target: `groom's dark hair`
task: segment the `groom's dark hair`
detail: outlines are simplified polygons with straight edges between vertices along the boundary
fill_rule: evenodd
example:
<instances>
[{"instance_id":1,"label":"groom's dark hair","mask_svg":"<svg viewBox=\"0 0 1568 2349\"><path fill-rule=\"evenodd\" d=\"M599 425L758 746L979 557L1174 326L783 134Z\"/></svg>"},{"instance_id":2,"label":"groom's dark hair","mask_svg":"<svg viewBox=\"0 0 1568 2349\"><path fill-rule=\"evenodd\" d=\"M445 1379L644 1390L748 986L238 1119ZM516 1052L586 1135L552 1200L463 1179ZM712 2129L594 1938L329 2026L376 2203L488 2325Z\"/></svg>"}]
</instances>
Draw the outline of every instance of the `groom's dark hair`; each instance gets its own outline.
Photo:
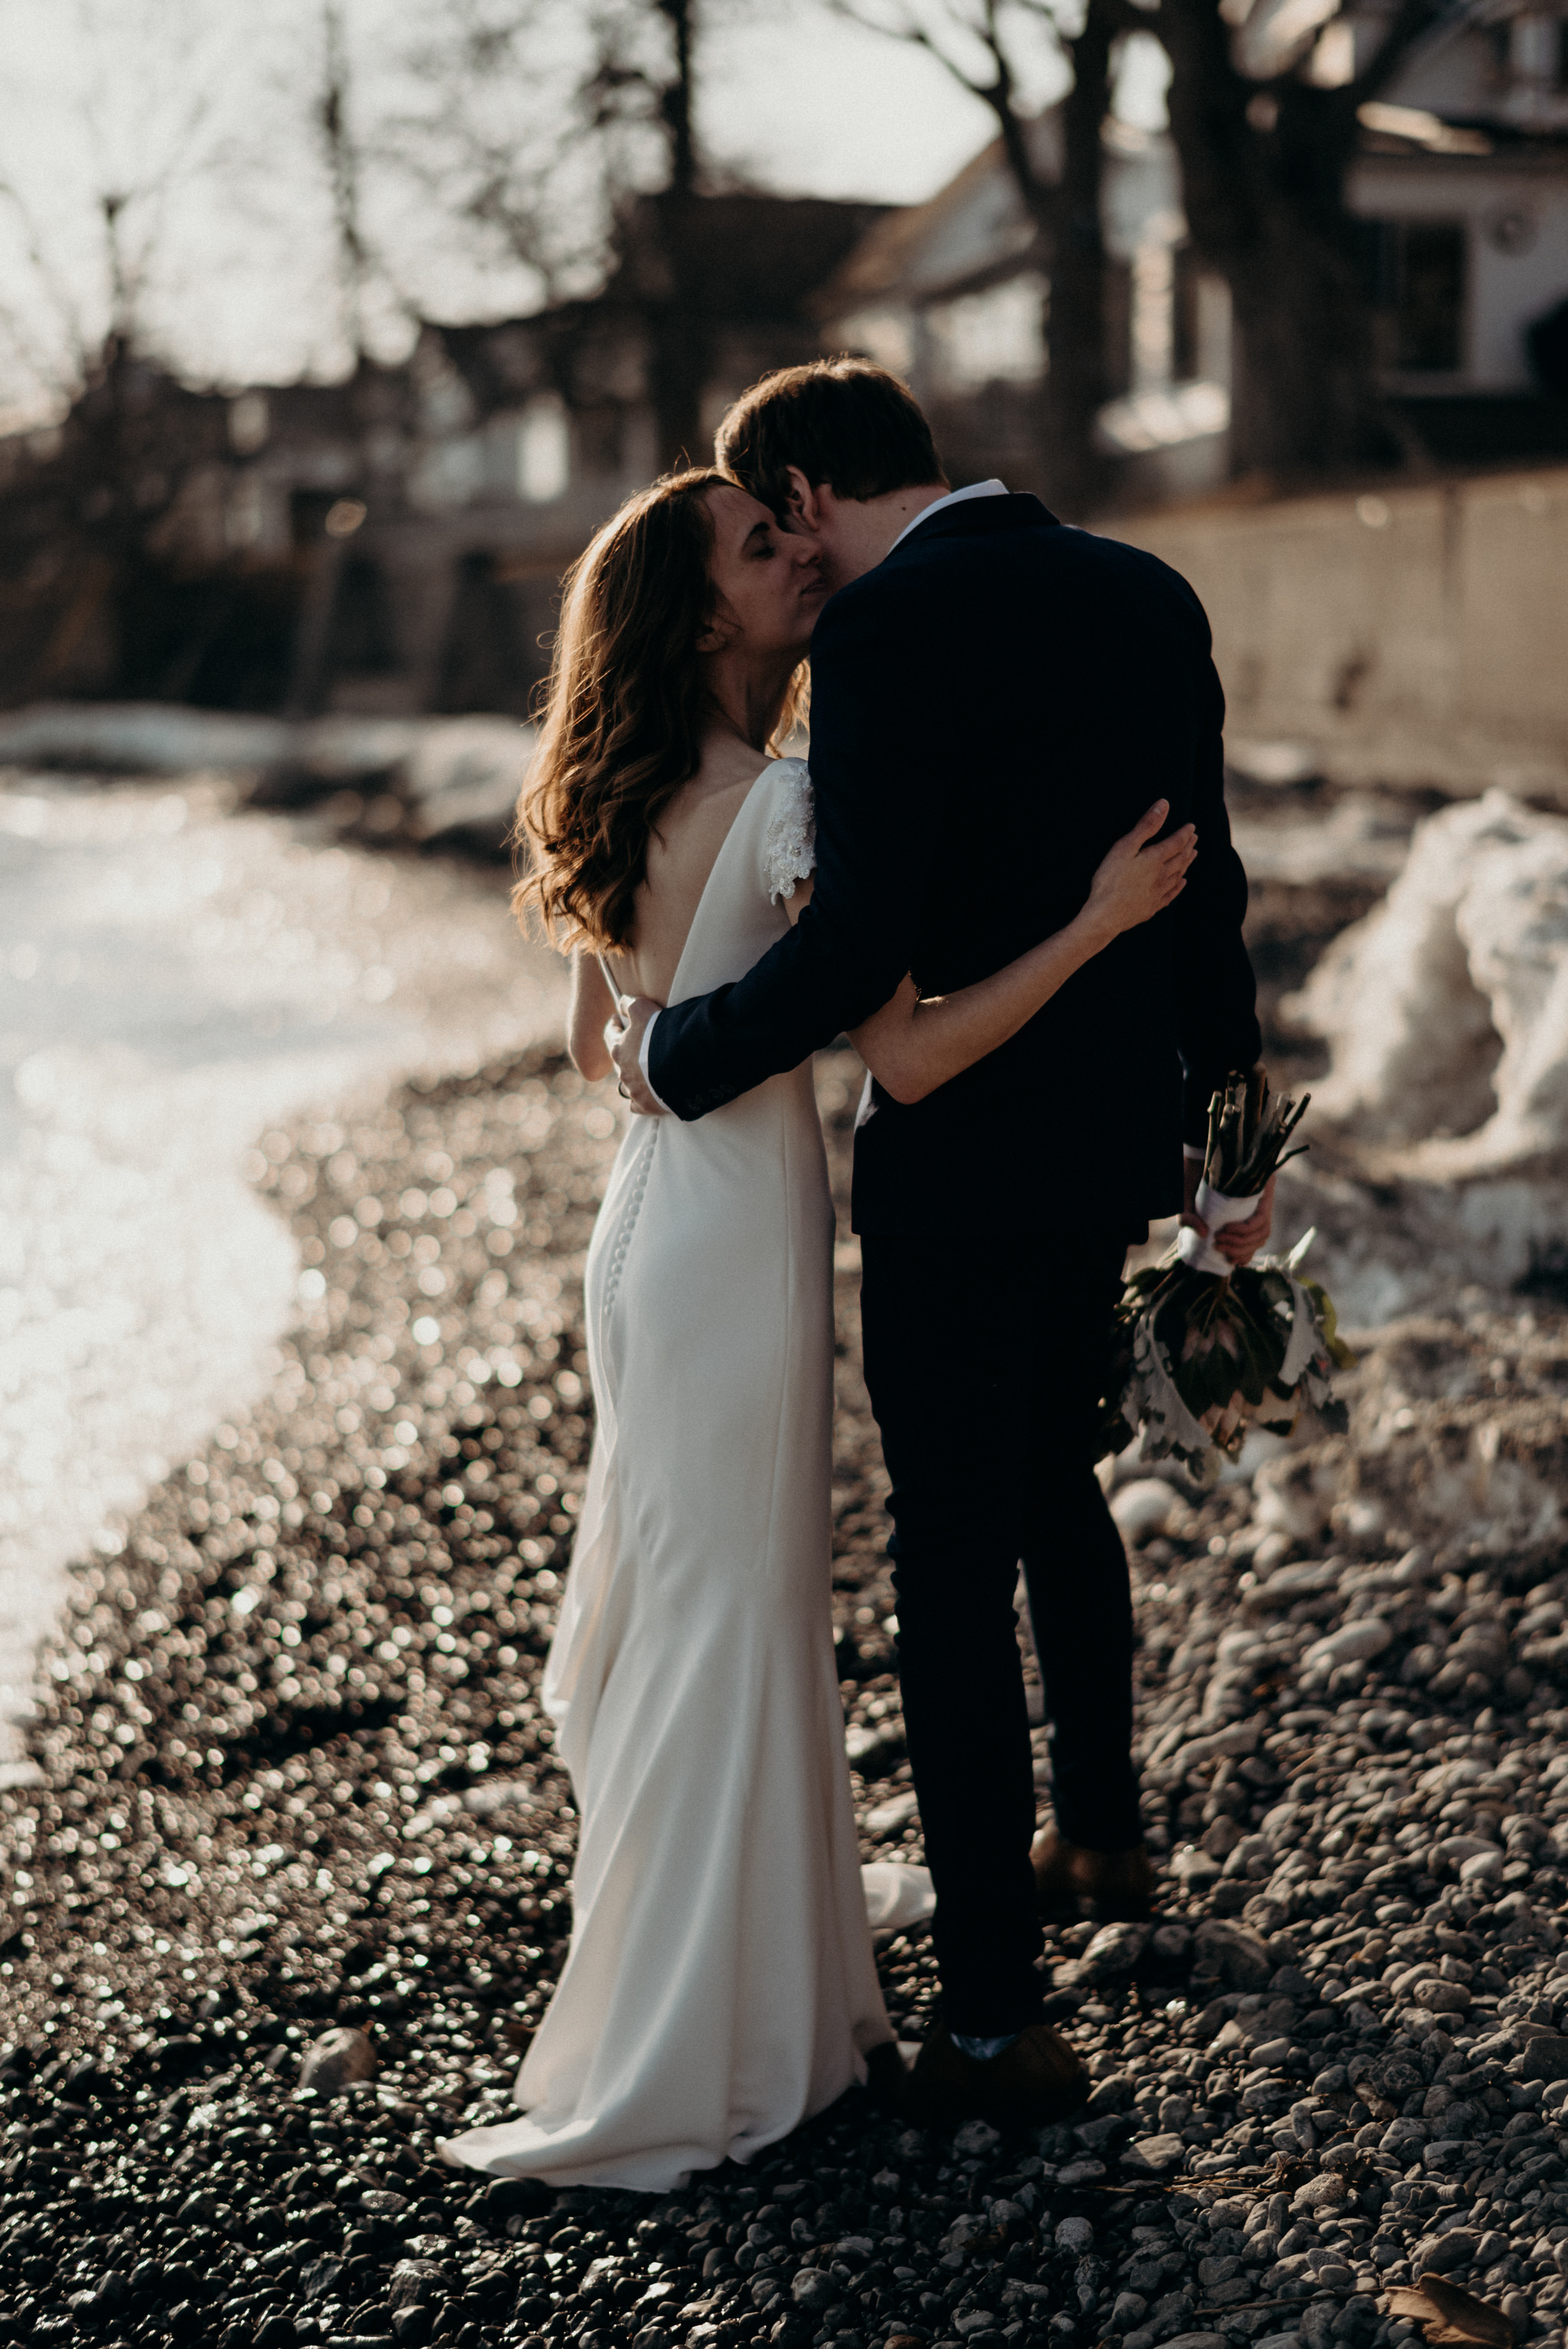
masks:
<instances>
[{"instance_id":1,"label":"groom's dark hair","mask_svg":"<svg viewBox=\"0 0 1568 2349\"><path fill-rule=\"evenodd\" d=\"M946 480L928 424L909 389L891 372L869 360L841 357L774 371L747 391L724 416L716 437L716 462L777 514L785 512L789 490L789 467L797 466L813 488L826 482L839 498L863 502L903 488L925 486Z\"/></svg>"}]
</instances>

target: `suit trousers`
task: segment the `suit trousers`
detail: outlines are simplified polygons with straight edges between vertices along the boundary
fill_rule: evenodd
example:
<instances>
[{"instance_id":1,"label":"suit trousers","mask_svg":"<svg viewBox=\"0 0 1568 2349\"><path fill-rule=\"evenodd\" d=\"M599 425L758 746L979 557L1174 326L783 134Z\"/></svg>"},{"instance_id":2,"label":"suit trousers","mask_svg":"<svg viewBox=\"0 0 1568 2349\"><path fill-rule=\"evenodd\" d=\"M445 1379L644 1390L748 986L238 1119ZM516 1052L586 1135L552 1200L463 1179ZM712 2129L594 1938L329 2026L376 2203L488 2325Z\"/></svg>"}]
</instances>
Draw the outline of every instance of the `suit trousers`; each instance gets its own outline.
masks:
<instances>
[{"instance_id":1,"label":"suit trousers","mask_svg":"<svg viewBox=\"0 0 1568 2349\"><path fill-rule=\"evenodd\" d=\"M908 1748L937 1902L934 1930L949 2029L996 2036L1039 2019L1041 1934L1029 1857L1037 1800L1014 1598L1022 1560L1049 1721L1057 1825L1066 1839L1099 1850L1127 1849L1141 1840L1137 1779L1131 1763L1133 1626L1127 1557L1094 1472L1094 1433L1128 1235L1095 1230L1065 1235L1048 1264L1003 1237L862 1236L864 1370L890 1476L900 1676Z\"/></svg>"}]
</instances>

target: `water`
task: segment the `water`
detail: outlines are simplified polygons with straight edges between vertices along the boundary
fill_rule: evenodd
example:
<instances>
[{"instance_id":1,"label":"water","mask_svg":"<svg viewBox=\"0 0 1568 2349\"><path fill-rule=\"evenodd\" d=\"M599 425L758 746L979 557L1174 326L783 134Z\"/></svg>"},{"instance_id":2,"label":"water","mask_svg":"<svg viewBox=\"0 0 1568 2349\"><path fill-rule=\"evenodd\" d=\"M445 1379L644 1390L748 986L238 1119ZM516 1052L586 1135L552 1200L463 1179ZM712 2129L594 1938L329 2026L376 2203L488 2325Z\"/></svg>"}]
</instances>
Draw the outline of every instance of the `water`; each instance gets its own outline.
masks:
<instances>
[{"instance_id":1,"label":"water","mask_svg":"<svg viewBox=\"0 0 1568 2349\"><path fill-rule=\"evenodd\" d=\"M112 1553L150 1486L263 1390L298 1303L301 1268L291 1235L248 1186L245 1166L276 1124L415 1072L443 1072L560 1034L566 1003L563 966L520 941L506 907L504 876L343 848L285 818L238 812L220 779L94 788L12 773L0 776L0 1783L28 1775L16 1725L27 1719L35 1652L59 1612L68 1564L95 1548Z\"/></svg>"}]
</instances>

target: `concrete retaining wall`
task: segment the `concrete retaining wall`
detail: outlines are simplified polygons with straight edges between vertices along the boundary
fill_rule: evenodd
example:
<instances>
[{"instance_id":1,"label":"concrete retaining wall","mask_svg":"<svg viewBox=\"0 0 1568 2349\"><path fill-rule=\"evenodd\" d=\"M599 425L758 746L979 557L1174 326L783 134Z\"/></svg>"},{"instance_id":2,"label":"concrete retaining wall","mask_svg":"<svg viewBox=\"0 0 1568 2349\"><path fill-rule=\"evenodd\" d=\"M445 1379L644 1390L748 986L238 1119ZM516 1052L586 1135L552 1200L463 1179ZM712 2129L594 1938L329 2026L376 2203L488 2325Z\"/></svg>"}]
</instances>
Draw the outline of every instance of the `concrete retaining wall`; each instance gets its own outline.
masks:
<instances>
[{"instance_id":1,"label":"concrete retaining wall","mask_svg":"<svg viewBox=\"0 0 1568 2349\"><path fill-rule=\"evenodd\" d=\"M1495 784L1568 804L1568 468L1556 466L1361 493L1334 493L1250 504L1212 502L1109 523L1111 534L1150 550L1188 577L1207 605L1229 704L1229 735L1238 764L1247 765L1260 744L1300 743L1337 780L1438 785L1463 793Z\"/></svg>"}]
</instances>

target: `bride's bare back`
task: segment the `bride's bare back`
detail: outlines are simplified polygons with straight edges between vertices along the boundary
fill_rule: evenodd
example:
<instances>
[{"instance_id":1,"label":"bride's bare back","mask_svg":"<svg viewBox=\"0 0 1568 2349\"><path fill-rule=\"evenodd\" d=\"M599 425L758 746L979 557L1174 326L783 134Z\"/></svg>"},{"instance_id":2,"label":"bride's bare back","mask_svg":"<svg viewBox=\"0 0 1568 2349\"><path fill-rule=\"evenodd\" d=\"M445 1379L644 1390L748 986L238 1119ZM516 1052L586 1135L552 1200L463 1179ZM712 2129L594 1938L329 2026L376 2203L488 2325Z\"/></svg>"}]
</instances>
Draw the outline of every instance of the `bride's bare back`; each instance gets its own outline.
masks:
<instances>
[{"instance_id":1,"label":"bride's bare back","mask_svg":"<svg viewBox=\"0 0 1568 2349\"><path fill-rule=\"evenodd\" d=\"M716 735L707 741L697 774L679 791L648 840L645 877L635 894L633 945L604 955L604 962L624 995L666 1000L707 881L729 832L767 759L733 735ZM574 1065L590 1079L608 1073L612 1062L602 1032L614 1008L595 958L580 951L575 957L570 1048ZM795 911L810 892L800 891Z\"/></svg>"},{"instance_id":2,"label":"bride's bare back","mask_svg":"<svg viewBox=\"0 0 1568 2349\"><path fill-rule=\"evenodd\" d=\"M624 992L665 1001L700 901L723 843L763 763L751 747L728 739L709 744L698 772L678 793L649 838L644 879L636 891L633 949L605 957Z\"/></svg>"}]
</instances>

